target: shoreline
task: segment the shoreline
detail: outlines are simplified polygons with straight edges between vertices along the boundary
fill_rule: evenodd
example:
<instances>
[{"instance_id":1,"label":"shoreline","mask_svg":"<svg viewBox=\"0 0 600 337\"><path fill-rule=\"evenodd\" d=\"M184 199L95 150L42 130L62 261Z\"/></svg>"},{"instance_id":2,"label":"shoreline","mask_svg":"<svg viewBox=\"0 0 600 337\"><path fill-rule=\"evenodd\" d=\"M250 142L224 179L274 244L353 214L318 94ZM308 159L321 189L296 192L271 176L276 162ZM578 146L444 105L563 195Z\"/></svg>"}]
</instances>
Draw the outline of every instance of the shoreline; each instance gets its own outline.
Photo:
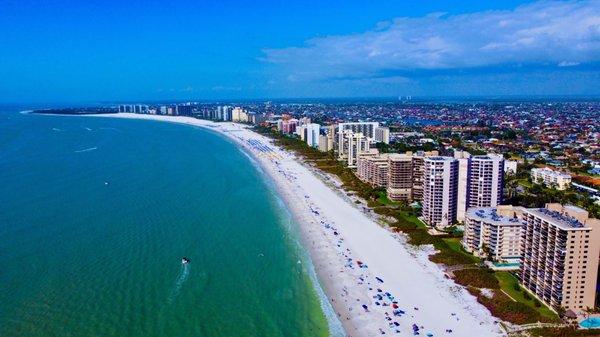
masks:
<instances>
[{"instance_id":1,"label":"shoreline","mask_svg":"<svg viewBox=\"0 0 600 337\"><path fill-rule=\"evenodd\" d=\"M253 132L244 125L229 123L220 123L188 117L129 114L85 115L94 117L150 120L182 124L200 127L215 131L233 141L256 160L273 184L277 192L289 210L301 236L302 245L308 253L320 285L348 336L372 336L384 333L399 336L412 336L415 328L423 335L444 336L500 336L505 334L490 312L462 287L444 278L444 273L438 266L428 260L428 256L434 251L430 248L420 249L407 245L403 236L386 230L339 195L340 191L334 190L294 155L273 145L271 139Z\"/></svg>"}]
</instances>

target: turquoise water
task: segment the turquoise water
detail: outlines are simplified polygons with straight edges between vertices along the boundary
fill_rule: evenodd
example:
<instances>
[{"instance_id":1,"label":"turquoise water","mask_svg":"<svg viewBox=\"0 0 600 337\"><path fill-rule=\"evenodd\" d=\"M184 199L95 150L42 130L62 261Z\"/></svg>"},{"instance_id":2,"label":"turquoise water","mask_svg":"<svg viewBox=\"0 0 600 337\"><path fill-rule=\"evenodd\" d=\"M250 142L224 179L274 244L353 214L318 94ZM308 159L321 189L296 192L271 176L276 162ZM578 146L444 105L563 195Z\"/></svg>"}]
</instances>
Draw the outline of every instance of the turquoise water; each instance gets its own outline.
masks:
<instances>
[{"instance_id":1,"label":"turquoise water","mask_svg":"<svg viewBox=\"0 0 600 337\"><path fill-rule=\"evenodd\" d=\"M600 329L600 318L594 317L590 317L592 318L588 318L580 322L580 327L588 329Z\"/></svg>"},{"instance_id":2,"label":"turquoise water","mask_svg":"<svg viewBox=\"0 0 600 337\"><path fill-rule=\"evenodd\" d=\"M289 217L259 172L234 144L212 133L192 127L156 122L80 117L40 116L0 112L0 336L319 336L328 334L328 325L308 272L309 268ZM188 267L181 266L182 255L192 259Z\"/></svg>"}]
</instances>

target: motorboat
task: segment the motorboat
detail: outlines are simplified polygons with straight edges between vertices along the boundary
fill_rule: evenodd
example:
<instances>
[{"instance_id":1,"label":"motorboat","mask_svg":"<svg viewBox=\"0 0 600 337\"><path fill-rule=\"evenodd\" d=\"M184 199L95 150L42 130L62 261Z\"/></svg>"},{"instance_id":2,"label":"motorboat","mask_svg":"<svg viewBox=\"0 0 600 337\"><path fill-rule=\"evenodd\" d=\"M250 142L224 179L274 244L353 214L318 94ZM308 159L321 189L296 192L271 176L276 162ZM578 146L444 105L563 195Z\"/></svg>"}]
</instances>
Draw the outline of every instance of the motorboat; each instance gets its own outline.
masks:
<instances>
[{"instance_id":1,"label":"motorboat","mask_svg":"<svg viewBox=\"0 0 600 337\"><path fill-rule=\"evenodd\" d=\"M187 257L183 257L182 260L182 264L184 264L184 265L189 263L190 261Z\"/></svg>"}]
</instances>

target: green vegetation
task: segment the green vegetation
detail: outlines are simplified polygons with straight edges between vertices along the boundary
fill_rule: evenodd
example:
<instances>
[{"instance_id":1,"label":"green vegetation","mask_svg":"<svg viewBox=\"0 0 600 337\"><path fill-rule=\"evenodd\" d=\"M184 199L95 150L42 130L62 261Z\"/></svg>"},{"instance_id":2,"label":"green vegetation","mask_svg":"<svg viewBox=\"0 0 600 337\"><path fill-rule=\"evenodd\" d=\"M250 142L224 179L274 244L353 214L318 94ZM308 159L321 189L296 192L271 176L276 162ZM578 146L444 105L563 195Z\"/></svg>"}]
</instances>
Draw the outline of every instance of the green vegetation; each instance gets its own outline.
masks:
<instances>
[{"instance_id":1,"label":"green vegetation","mask_svg":"<svg viewBox=\"0 0 600 337\"><path fill-rule=\"evenodd\" d=\"M535 310L548 321L558 321L558 315L551 310L546 306L530 296L527 291L521 288L516 277L512 273L505 271L496 272L496 278L498 279L501 289L513 299L526 305ZM536 302L540 304L536 306Z\"/></svg>"},{"instance_id":2,"label":"green vegetation","mask_svg":"<svg viewBox=\"0 0 600 337\"><path fill-rule=\"evenodd\" d=\"M498 289L500 287L498 279L495 277L494 273L491 269L483 268L475 268L473 269L465 269L459 270L454 272L455 280L458 284L480 288L494 289Z\"/></svg>"},{"instance_id":3,"label":"green vegetation","mask_svg":"<svg viewBox=\"0 0 600 337\"><path fill-rule=\"evenodd\" d=\"M540 321L546 321L539 313L523 303L514 301L501 291L494 291L493 296L490 298L484 295L478 290L471 289L471 292L477 297L478 301L488 308L493 315L503 320L516 324L521 324L532 323Z\"/></svg>"},{"instance_id":4,"label":"green vegetation","mask_svg":"<svg viewBox=\"0 0 600 337\"><path fill-rule=\"evenodd\" d=\"M530 180L530 169L536 166L529 164L525 164L519 166L517 175L507 175L505 182L508 198L505 202L507 204L520 205L526 207L542 207L547 203L551 203L572 204L580 207L588 211L591 217L600 218L600 205L596 204L591 197L572 188L565 190L558 190ZM523 193L517 193L518 185L524 190Z\"/></svg>"},{"instance_id":5,"label":"green vegetation","mask_svg":"<svg viewBox=\"0 0 600 337\"><path fill-rule=\"evenodd\" d=\"M377 201L381 204L389 206L396 206L400 204L391 200L387 197L387 193L384 191L379 191L379 196L377 199Z\"/></svg>"},{"instance_id":6,"label":"green vegetation","mask_svg":"<svg viewBox=\"0 0 600 337\"><path fill-rule=\"evenodd\" d=\"M443 241L449 246L447 247L451 249L457 253L459 253L467 257L471 260L471 263L480 263L480 259L477 257L467 252L462 245L461 240L461 238L456 238L452 237L454 238L444 238Z\"/></svg>"},{"instance_id":7,"label":"green vegetation","mask_svg":"<svg viewBox=\"0 0 600 337\"><path fill-rule=\"evenodd\" d=\"M501 272L495 273L487 268L480 267L480 259L466 252L459 241L463 233L453 230L441 235L432 235L427 232L428 227L418 219L419 211L401 202L394 202L389 199L383 189L373 187L359 180L352 170L336 159L333 152L325 153L310 147L298 138L285 136L268 128L256 127L256 131L274 139L275 144L293 152L304 159L308 163L339 178L344 189L353 193L366 201L368 206L376 213L388 218L389 226L395 230L406 234L409 244L417 245L432 244L438 252L429 257L431 261L448 266L459 266L463 268L453 272L456 282L467 287L471 293L497 317L506 321L517 324L557 321L557 315L541 304L531 299L527 299L528 294L515 285L516 279L509 273ZM493 289L493 294L491 298L484 296L479 288ZM521 174L514 179L527 179L526 175Z\"/></svg>"}]
</instances>

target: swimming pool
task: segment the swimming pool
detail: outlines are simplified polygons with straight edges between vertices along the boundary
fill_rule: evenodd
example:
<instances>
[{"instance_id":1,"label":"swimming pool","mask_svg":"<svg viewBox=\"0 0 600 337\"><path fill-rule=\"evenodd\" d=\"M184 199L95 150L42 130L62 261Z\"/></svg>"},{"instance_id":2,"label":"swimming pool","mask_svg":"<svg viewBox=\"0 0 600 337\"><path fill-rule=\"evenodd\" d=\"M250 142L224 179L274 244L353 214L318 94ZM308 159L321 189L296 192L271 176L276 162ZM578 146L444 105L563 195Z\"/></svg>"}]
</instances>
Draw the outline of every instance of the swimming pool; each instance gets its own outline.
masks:
<instances>
[{"instance_id":1,"label":"swimming pool","mask_svg":"<svg viewBox=\"0 0 600 337\"><path fill-rule=\"evenodd\" d=\"M520 265L520 263L518 262L507 262L503 263L499 262L495 262L494 265L498 267L519 267Z\"/></svg>"},{"instance_id":2,"label":"swimming pool","mask_svg":"<svg viewBox=\"0 0 600 337\"><path fill-rule=\"evenodd\" d=\"M600 317L591 317L584 320L579 323L580 327L588 329L591 329L600 328Z\"/></svg>"}]
</instances>

